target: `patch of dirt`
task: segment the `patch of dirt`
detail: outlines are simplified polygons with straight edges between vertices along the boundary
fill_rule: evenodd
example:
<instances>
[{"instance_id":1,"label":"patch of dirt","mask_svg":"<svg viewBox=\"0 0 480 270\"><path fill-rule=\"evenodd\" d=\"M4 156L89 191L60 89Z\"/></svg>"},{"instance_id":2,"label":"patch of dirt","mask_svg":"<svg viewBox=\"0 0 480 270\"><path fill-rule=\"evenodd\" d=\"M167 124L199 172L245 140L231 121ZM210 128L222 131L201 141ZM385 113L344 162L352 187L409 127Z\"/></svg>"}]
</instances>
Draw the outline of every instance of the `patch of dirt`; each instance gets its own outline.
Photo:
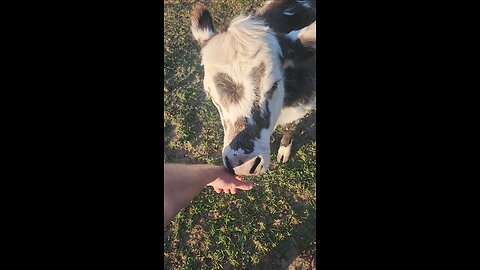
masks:
<instances>
[{"instance_id":1,"label":"patch of dirt","mask_svg":"<svg viewBox=\"0 0 480 270\"><path fill-rule=\"evenodd\" d=\"M284 241L276 248L270 251L262 257L260 263L259 263L250 269L316 269L316 244L315 237L305 223L296 226L295 231L295 235Z\"/></svg>"},{"instance_id":2,"label":"patch of dirt","mask_svg":"<svg viewBox=\"0 0 480 270\"><path fill-rule=\"evenodd\" d=\"M205 239L208 238L208 234L203 228L201 225L195 225L192 229L188 236L187 242L190 247L194 250L205 250L206 248L205 243Z\"/></svg>"},{"instance_id":3,"label":"patch of dirt","mask_svg":"<svg viewBox=\"0 0 480 270\"><path fill-rule=\"evenodd\" d=\"M303 216L304 214L305 209L309 208L308 201L308 195L306 194L295 194L293 197L293 201L291 201L289 202L294 211L300 216Z\"/></svg>"},{"instance_id":4,"label":"patch of dirt","mask_svg":"<svg viewBox=\"0 0 480 270\"><path fill-rule=\"evenodd\" d=\"M299 253L297 249L293 243L290 248L286 253L281 259L277 258L272 254L268 254L262 258L262 263L252 268L253 269L271 269L294 270L316 270L316 249L315 245L310 245L310 247L306 249Z\"/></svg>"},{"instance_id":5,"label":"patch of dirt","mask_svg":"<svg viewBox=\"0 0 480 270\"><path fill-rule=\"evenodd\" d=\"M294 259L288 266L287 270L311 270L316 269L316 257L315 248L311 248L302 252L297 256Z\"/></svg>"},{"instance_id":6,"label":"patch of dirt","mask_svg":"<svg viewBox=\"0 0 480 270\"><path fill-rule=\"evenodd\" d=\"M190 157L188 152L186 150L180 149L173 149L169 147L166 145L164 145L164 152L166 156L169 163L186 163L191 164L196 163L200 163L199 161L195 162L195 160Z\"/></svg>"},{"instance_id":7,"label":"patch of dirt","mask_svg":"<svg viewBox=\"0 0 480 270\"><path fill-rule=\"evenodd\" d=\"M301 194L294 194L294 199L297 201L307 201L309 196L307 195L309 194L303 194L299 193Z\"/></svg>"}]
</instances>

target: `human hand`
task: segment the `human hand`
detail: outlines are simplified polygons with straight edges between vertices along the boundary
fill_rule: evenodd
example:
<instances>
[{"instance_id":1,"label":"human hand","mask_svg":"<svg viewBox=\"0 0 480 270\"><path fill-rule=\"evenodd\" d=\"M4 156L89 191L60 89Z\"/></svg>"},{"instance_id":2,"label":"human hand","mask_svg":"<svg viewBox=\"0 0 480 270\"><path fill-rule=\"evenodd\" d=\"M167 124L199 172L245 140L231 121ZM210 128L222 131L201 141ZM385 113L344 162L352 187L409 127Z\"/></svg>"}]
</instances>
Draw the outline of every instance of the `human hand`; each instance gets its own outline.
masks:
<instances>
[{"instance_id":1,"label":"human hand","mask_svg":"<svg viewBox=\"0 0 480 270\"><path fill-rule=\"evenodd\" d=\"M212 186L217 193L221 193L222 191L226 193L236 194L237 189L246 190L251 190L254 186L253 182L245 181L241 176L235 175L228 171L223 167L219 169L219 176L213 181L206 186Z\"/></svg>"}]
</instances>

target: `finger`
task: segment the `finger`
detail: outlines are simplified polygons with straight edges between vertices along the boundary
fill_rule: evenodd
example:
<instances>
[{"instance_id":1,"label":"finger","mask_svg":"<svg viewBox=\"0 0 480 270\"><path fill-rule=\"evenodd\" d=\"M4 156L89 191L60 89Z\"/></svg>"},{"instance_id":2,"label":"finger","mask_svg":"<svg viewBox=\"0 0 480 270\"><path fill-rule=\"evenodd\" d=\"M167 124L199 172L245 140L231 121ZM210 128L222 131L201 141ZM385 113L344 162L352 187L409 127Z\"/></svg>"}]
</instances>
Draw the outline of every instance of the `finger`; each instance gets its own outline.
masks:
<instances>
[{"instance_id":1,"label":"finger","mask_svg":"<svg viewBox=\"0 0 480 270\"><path fill-rule=\"evenodd\" d=\"M235 187L242 190L251 190L253 188L254 184L254 183L249 181L245 181L240 183Z\"/></svg>"},{"instance_id":2,"label":"finger","mask_svg":"<svg viewBox=\"0 0 480 270\"><path fill-rule=\"evenodd\" d=\"M235 178L240 181L245 181L240 175L236 175Z\"/></svg>"},{"instance_id":3,"label":"finger","mask_svg":"<svg viewBox=\"0 0 480 270\"><path fill-rule=\"evenodd\" d=\"M229 194L229 189L224 189L223 191L227 194Z\"/></svg>"},{"instance_id":4,"label":"finger","mask_svg":"<svg viewBox=\"0 0 480 270\"><path fill-rule=\"evenodd\" d=\"M230 189L231 194L236 194L237 191L236 188L231 188L233 189Z\"/></svg>"},{"instance_id":5,"label":"finger","mask_svg":"<svg viewBox=\"0 0 480 270\"><path fill-rule=\"evenodd\" d=\"M216 192L217 193L221 193L222 191L220 188L214 187L214 189Z\"/></svg>"}]
</instances>

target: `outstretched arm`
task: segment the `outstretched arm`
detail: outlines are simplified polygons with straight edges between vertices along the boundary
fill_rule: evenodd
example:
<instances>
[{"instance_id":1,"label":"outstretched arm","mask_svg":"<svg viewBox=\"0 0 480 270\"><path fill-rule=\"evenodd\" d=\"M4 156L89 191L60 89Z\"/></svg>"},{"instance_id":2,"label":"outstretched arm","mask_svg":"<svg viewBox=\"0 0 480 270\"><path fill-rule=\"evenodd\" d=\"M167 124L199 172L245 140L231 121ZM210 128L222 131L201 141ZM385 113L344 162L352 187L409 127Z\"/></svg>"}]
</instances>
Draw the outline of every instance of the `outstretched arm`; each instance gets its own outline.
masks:
<instances>
[{"instance_id":1,"label":"outstretched arm","mask_svg":"<svg viewBox=\"0 0 480 270\"><path fill-rule=\"evenodd\" d=\"M167 226L180 210L187 206L190 201L208 185L213 187L217 193L222 192L236 194L236 189L249 190L254 187L252 182L240 181L242 179L226 170L223 166L200 164L191 165L183 164L165 164L164 169L164 226Z\"/></svg>"}]
</instances>

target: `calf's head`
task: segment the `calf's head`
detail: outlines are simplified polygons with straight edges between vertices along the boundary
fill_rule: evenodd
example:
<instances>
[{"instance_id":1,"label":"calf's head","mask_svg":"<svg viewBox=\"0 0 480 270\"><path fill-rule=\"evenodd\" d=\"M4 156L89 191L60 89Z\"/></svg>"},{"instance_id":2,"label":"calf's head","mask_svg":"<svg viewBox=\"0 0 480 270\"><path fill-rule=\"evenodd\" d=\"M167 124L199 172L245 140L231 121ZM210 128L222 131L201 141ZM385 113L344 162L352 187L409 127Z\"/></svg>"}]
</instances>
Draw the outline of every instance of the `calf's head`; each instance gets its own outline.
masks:
<instances>
[{"instance_id":1,"label":"calf's head","mask_svg":"<svg viewBox=\"0 0 480 270\"><path fill-rule=\"evenodd\" d=\"M225 31L219 33L215 32L212 18L208 10L203 6L198 6L194 9L191 19L192 23L191 28L194 37L201 46L202 62L204 69L204 88L219 112L224 130L223 160L225 167L230 169L239 168L234 170L237 174L248 175L256 175L268 169L270 156L270 137L274 129L283 105L284 91L283 73L280 60L281 50L276 38L262 22L250 17L238 17L232 20Z\"/></svg>"}]
</instances>

